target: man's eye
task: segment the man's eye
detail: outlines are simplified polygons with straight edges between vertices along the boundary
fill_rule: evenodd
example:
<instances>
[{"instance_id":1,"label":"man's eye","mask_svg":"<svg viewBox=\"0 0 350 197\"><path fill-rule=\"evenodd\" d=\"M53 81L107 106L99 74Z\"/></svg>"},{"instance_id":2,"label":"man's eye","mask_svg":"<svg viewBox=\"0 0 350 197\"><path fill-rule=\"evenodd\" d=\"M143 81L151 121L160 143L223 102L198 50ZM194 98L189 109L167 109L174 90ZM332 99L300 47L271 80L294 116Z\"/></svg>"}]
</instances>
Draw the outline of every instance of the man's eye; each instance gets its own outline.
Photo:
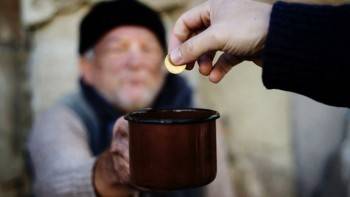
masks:
<instances>
[{"instance_id":1,"label":"man's eye","mask_svg":"<svg viewBox=\"0 0 350 197\"><path fill-rule=\"evenodd\" d=\"M108 50L112 52L124 52L128 50L128 45L126 44L117 44L110 46Z\"/></svg>"},{"instance_id":2,"label":"man's eye","mask_svg":"<svg viewBox=\"0 0 350 197\"><path fill-rule=\"evenodd\" d=\"M147 53L150 53L154 51L155 51L155 47L149 46L143 46L142 48L142 52L143 51Z\"/></svg>"},{"instance_id":3,"label":"man's eye","mask_svg":"<svg viewBox=\"0 0 350 197\"><path fill-rule=\"evenodd\" d=\"M108 53L123 53L123 52L127 51L127 47L119 46L112 46L114 47L109 47L107 50Z\"/></svg>"},{"instance_id":4,"label":"man's eye","mask_svg":"<svg viewBox=\"0 0 350 197\"><path fill-rule=\"evenodd\" d=\"M119 46L120 47L116 47L112 50L114 51L117 52L122 52L127 51L127 47Z\"/></svg>"}]
</instances>

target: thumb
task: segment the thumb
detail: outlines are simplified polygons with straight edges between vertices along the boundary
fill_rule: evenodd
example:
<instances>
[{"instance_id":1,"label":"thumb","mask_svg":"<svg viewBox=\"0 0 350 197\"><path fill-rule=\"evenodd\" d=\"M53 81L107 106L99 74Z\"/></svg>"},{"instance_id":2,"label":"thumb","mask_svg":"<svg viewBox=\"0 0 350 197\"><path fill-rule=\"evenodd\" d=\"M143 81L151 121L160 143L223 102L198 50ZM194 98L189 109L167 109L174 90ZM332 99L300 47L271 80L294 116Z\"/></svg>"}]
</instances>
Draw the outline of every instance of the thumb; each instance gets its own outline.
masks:
<instances>
[{"instance_id":1,"label":"thumb","mask_svg":"<svg viewBox=\"0 0 350 197\"><path fill-rule=\"evenodd\" d=\"M195 35L183 43L178 46L178 47L171 51L170 55L170 59L173 64L177 65L181 65L198 60L200 56L210 51L214 51L222 49L224 47L224 43L222 39L217 34L217 32L214 26L212 26L203 31L196 35Z\"/></svg>"},{"instance_id":2,"label":"thumb","mask_svg":"<svg viewBox=\"0 0 350 197\"><path fill-rule=\"evenodd\" d=\"M113 139L120 137L128 137L129 131L129 126L128 121L123 118L125 117L122 117L118 119L115 124L113 128Z\"/></svg>"}]
</instances>

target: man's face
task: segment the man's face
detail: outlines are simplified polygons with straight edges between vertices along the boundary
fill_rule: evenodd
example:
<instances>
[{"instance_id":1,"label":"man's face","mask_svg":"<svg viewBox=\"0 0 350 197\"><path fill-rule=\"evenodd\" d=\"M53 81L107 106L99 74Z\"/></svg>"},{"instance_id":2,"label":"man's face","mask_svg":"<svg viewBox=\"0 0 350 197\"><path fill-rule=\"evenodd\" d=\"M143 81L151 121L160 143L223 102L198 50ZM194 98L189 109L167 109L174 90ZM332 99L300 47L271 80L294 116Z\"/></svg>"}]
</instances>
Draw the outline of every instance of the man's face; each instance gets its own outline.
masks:
<instances>
[{"instance_id":1,"label":"man's face","mask_svg":"<svg viewBox=\"0 0 350 197\"><path fill-rule=\"evenodd\" d=\"M93 56L89 59L91 70L88 78L88 83L96 88L109 102L125 111L130 111L146 107L150 105L161 88L164 78L164 71L162 68L163 52L158 40L152 32L145 28L136 26L123 26L114 29L108 33L98 42L93 51Z\"/></svg>"}]
</instances>

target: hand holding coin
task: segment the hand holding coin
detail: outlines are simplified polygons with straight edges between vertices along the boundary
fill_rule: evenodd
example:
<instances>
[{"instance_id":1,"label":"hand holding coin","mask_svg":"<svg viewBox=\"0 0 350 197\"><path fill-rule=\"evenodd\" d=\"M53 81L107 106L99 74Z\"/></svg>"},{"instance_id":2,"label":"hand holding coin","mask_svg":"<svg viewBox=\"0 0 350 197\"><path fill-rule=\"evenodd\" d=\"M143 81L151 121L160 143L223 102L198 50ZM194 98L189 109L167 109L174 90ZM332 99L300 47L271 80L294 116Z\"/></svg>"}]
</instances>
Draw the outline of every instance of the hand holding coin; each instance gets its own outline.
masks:
<instances>
[{"instance_id":1,"label":"hand holding coin","mask_svg":"<svg viewBox=\"0 0 350 197\"><path fill-rule=\"evenodd\" d=\"M169 56L168 54L165 58L164 63L168 71L173 74L179 74L183 72L185 70L186 66L186 65L175 66L171 61L170 62Z\"/></svg>"}]
</instances>

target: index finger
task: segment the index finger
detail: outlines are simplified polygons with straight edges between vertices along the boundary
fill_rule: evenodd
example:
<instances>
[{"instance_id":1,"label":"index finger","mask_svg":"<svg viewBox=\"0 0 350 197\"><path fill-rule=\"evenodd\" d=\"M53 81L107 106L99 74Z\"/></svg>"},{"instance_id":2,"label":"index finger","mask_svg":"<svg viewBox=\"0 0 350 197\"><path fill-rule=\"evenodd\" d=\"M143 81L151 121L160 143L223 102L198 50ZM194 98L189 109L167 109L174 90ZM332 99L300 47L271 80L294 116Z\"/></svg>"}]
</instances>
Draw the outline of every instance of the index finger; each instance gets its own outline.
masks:
<instances>
[{"instance_id":1,"label":"index finger","mask_svg":"<svg viewBox=\"0 0 350 197\"><path fill-rule=\"evenodd\" d=\"M195 33L206 28L210 25L210 13L209 4L210 3L206 2L202 4L191 9L183 14L176 22L170 35L168 52L169 51L170 52L171 51L189 38Z\"/></svg>"}]
</instances>

